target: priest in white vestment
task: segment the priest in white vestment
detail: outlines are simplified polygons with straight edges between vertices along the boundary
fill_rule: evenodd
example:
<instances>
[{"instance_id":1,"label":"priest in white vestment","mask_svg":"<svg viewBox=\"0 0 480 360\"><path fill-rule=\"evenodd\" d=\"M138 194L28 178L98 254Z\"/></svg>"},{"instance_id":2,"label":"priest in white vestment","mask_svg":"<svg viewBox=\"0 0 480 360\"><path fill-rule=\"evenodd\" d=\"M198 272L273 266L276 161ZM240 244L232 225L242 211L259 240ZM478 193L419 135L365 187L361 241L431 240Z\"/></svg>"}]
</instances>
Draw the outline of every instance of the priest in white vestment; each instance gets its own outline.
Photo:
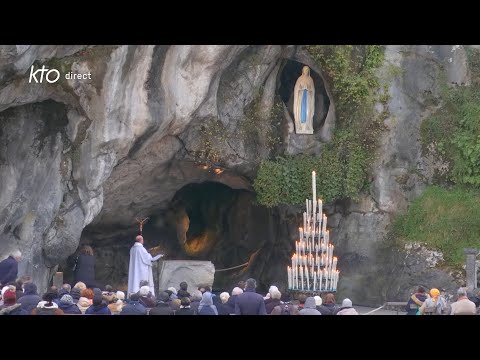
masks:
<instances>
[{"instance_id":1,"label":"priest in white vestment","mask_svg":"<svg viewBox=\"0 0 480 360\"><path fill-rule=\"evenodd\" d=\"M136 241L130 250L129 272L128 277L128 298L130 294L138 292L140 288L140 282L143 280L148 280L151 292L154 296L154 285L152 267L152 261L156 261L164 255L162 254L152 257L143 246L144 240L142 236L138 235L135 240Z\"/></svg>"}]
</instances>

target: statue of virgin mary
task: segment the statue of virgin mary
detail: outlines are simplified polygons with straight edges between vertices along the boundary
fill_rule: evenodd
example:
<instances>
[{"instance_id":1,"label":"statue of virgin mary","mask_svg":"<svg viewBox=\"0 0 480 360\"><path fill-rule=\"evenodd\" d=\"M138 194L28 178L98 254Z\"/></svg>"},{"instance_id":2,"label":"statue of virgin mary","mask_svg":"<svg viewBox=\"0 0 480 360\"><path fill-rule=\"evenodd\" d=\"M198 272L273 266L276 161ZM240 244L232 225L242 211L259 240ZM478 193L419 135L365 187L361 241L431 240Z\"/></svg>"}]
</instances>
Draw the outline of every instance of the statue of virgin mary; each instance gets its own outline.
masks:
<instances>
[{"instance_id":1,"label":"statue of virgin mary","mask_svg":"<svg viewBox=\"0 0 480 360\"><path fill-rule=\"evenodd\" d=\"M310 70L308 66L304 66L302 70L302 75L297 80L294 89L294 102L293 106L296 134L313 134L313 126L314 104L315 95L314 82L310 75Z\"/></svg>"}]
</instances>

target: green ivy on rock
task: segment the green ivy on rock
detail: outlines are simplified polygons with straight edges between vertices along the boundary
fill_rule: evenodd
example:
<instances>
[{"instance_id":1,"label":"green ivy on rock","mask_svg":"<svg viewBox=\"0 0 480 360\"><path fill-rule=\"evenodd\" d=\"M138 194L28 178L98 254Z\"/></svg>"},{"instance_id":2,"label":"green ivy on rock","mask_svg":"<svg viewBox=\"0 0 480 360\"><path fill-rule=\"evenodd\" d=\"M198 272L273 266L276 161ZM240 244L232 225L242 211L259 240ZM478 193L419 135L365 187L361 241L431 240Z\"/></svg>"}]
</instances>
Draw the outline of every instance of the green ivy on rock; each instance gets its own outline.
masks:
<instances>
[{"instance_id":1,"label":"green ivy on rock","mask_svg":"<svg viewBox=\"0 0 480 360\"><path fill-rule=\"evenodd\" d=\"M295 205L304 203L305 199L311 197L311 172L316 170L317 182L317 196L327 203L339 198L355 197L364 184L364 180L367 174L369 156L356 139L349 132L339 132L333 141L325 146L320 156L316 157L307 155L290 156L278 158L274 161L266 160L261 162L254 184L257 195L258 203L271 207L282 203Z\"/></svg>"},{"instance_id":2,"label":"green ivy on rock","mask_svg":"<svg viewBox=\"0 0 480 360\"><path fill-rule=\"evenodd\" d=\"M441 184L447 182L480 188L480 80L480 52L475 49L467 49L467 53L472 77L472 86L444 87L442 93L443 104L433 115L423 121L421 129L423 149L424 153L433 155L440 163L444 163L446 170L440 174L436 174L435 182Z\"/></svg>"}]
</instances>

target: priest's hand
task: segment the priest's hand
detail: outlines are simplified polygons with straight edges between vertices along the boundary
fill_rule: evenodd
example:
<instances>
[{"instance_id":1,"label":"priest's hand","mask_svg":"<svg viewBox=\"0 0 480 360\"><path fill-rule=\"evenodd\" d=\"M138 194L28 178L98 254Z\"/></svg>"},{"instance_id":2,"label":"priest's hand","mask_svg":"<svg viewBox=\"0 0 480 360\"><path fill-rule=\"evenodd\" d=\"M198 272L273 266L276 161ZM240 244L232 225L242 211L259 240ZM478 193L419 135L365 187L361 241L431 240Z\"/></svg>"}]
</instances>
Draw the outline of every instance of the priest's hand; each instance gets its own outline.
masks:
<instances>
[{"instance_id":1,"label":"priest's hand","mask_svg":"<svg viewBox=\"0 0 480 360\"><path fill-rule=\"evenodd\" d=\"M152 258L152 261L156 261L162 257L164 256L164 254L160 254Z\"/></svg>"}]
</instances>

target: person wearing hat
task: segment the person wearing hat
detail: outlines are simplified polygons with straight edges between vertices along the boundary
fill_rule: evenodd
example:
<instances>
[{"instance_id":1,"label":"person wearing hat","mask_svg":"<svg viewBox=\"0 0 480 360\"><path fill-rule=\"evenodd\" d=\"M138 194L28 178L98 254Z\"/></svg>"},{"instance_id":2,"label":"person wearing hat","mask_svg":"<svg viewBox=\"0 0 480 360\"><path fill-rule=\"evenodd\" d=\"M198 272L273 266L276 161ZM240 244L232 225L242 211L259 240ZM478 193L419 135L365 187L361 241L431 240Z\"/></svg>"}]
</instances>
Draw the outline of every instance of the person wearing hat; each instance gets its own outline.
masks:
<instances>
[{"instance_id":1,"label":"person wearing hat","mask_svg":"<svg viewBox=\"0 0 480 360\"><path fill-rule=\"evenodd\" d=\"M299 311L299 315L321 315L320 310L319 312L316 308L316 304L315 299L314 297L307 297L305 304L303 309Z\"/></svg>"},{"instance_id":2,"label":"person wearing hat","mask_svg":"<svg viewBox=\"0 0 480 360\"><path fill-rule=\"evenodd\" d=\"M352 301L350 299L346 298L347 299L344 299L342 303L342 307L340 308L336 314L337 315L358 315L358 313L353 307Z\"/></svg>"},{"instance_id":3,"label":"person wearing hat","mask_svg":"<svg viewBox=\"0 0 480 360\"><path fill-rule=\"evenodd\" d=\"M5 315L28 315L27 311L23 309L22 310L21 304L17 304L16 301L16 292L13 288L9 288L3 293L2 298L4 302L4 303L0 308L0 314Z\"/></svg>"},{"instance_id":4,"label":"person wearing hat","mask_svg":"<svg viewBox=\"0 0 480 360\"><path fill-rule=\"evenodd\" d=\"M58 305L59 309L60 309L66 314L77 314L81 316L82 312L79 307L75 304L71 295L67 294L66 294L61 297L61 298Z\"/></svg>"},{"instance_id":5,"label":"person wearing hat","mask_svg":"<svg viewBox=\"0 0 480 360\"><path fill-rule=\"evenodd\" d=\"M322 315L332 315L331 311L323 305L322 306L323 301L321 297L317 295L318 296L314 296L316 307L316 308L321 314Z\"/></svg>"},{"instance_id":6,"label":"person wearing hat","mask_svg":"<svg viewBox=\"0 0 480 360\"><path fill-rule=\"evenodd\" d=\"M442 315L446 307L446 303L444 299L440 294L440 291L436 288L432 288L430 291L430 297L426 299L420 307L419 311L421 315Z\"/></svg>"}]
</instances>

